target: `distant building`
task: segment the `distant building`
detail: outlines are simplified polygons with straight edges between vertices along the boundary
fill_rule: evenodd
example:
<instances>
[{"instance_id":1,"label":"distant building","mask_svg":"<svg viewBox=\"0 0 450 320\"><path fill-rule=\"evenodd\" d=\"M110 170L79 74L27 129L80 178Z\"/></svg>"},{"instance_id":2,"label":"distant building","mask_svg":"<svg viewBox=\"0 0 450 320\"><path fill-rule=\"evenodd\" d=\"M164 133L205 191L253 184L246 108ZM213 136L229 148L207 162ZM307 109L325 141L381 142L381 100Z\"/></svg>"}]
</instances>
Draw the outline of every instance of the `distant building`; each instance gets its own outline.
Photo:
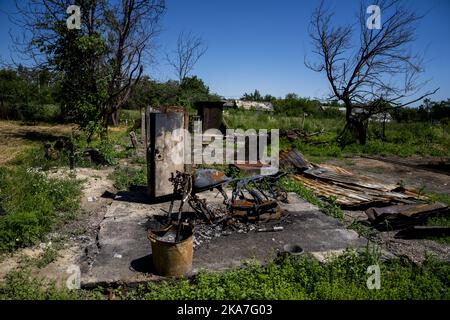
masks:
<instances>
[{"instance_id":1,"label":"distant building","mask_svg":"<svg viewBox=\"0 0 450 320\"><path fill-rule=\"evenodd\" d=\"M378 122L391 122L393 119L391 115L387 112L382 112L384 113L379 113L371 116L369 120L371 121Z\"/></svg>"},{"instance_id":2,"label":"distant building","mask_svg":"<svg viewBox=\"0 0 450 320\"><path fill-rule=\"evenodd\" d=\"M228 100L224 105L224 107L231 107L248 110L266 111L270 112L274 111L274 109L272 103L268 102L251 101L237 100Z\"/></svg>"},{"instance_id":3,"label":"distant building","mask_svg":"<svg viewBox=\"0 0 450 320\"><path fill-rule=\"evenodd\" d=\"M391 122L393 119L389 112L381 112L371 116L368 121L381 122ZM323 105L320 107L323 111L328 110L337 110L343 114L347 113L346 112L346 108L342 107L328 106ZM353 114L356 114L365 112L365 109L360 107L354 107L352 111Z\"/></svg>"},{"instance_id":4,"label":"distant building","mask_svg":"<svg viewBox=\"0 0 450 320\"><path fill-rule=\"evenodd\" d=\"M344 107L339 107L331 106L321 105L320 108L322 111L329 110L337 110L342 113L345 114L346 110L346 108Z\"/></svg>"}]
</instances>

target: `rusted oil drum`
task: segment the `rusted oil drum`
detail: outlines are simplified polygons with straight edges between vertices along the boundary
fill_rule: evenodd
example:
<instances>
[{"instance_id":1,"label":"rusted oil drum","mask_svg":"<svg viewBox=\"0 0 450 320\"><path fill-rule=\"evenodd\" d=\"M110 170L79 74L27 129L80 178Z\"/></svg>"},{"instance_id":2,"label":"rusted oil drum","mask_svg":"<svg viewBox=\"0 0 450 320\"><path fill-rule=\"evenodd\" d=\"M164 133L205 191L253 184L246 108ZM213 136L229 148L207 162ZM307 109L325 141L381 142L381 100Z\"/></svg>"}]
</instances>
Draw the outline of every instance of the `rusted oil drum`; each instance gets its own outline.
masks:
<instances>
[{"instance_id":1,"label":"rusted oil drum","mask_svg":"<svg viewBox=\"0 0 450 320\"><path fill-rule=\"evenodd\" d=\"M170 226L164 229L155 231L149 231L148 237L151 242L153 263L157 275L174 277L186 275L191 272L192 268L193 246L193 230L187 227L183 228L181 235L181 242L170 241L170 234L176 235L176 226Z\"/></svg>"}]
</instances>

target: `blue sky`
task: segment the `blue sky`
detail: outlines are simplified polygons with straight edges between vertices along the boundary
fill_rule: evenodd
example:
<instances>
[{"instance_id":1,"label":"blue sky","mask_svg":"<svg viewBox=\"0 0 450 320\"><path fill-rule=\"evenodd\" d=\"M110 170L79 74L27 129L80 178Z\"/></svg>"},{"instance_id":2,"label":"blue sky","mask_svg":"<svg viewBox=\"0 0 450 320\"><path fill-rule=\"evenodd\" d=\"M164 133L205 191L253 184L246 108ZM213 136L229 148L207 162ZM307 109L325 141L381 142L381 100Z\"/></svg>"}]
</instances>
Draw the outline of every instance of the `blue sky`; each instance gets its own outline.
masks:
<instances>
[{"instance_id":1,"label":"blue sky","mask_svg":"<svg viewBox=\"0 0 450 320\"><path fill-rule=\"evenodd\" d=\"M146 73L157 80L166 80L174 77L173 72L164 60L165 52L173 51L179 32L188 31L203 38L208 43L208 51L198 63L193 73L202 78L212 91L227 97L240 97L243 93L258 89L263 93L269 93L276 96L283 96L291 91L306 97L324 98L329 92L329 86L324 76L311 71L304 66L304 55L309 53L311 48L307 29L311 14L320 1L313 0L167 0L167 11L162 22L163 31L157 39L158 48L154 65L145 65ZM428 12L417 29L417 40L413 47L425 52L426 61L424 79L431 79L426 88L441 88L431 99L438 100L450 98L450 0L416 0L408 2L412 9L420 13ZM353 0L327 0L336 11L336 23L345 23L355 18L358 2ZM8 20L4 13L0 12L0 57L6 59L11 55L9 29L13 33L18 31ZM0 0L0 11L10 11L13 7L13 0Z\"/></svg>"}]
</instances>

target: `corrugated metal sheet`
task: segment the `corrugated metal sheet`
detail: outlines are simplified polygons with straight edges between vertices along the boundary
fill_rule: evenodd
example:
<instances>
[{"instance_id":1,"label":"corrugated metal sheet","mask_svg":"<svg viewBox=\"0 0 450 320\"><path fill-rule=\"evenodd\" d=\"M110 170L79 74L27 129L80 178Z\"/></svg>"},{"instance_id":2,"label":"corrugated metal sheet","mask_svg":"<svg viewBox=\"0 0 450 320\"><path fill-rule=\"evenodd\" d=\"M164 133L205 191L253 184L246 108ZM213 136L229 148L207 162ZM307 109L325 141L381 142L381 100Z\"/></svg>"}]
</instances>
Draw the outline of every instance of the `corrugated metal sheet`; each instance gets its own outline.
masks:
<instances>
[{"instance_id":1,"label":"corrugated metal sheet","mask_svg":"<svg viewBox=\"0 0 450 320\"><path fill-rule=\"evenodd\" d=\"M369 208L366 213L373 226L379 229L396 229L405 227L409 225L420 224L424 223L430 217L449 213L448 206L438 203L432 204L399 205L397 205L380 208Z\"/></svg>"},{"instance_id":2,"label":"corrugated metal sheet","mask_svg":"<svg viewBox=\"0 0 450 320\"><path fill-rule=\"evenodd\" d=\"M356 175L345 169L331 165L318 165L310 162L296 149L280 152L280 168L285 171L293 173L293 179L301 183L306 187L313 190L317 195L327 197L335 197L338 204L349 207L369 206L376 204L413 204L420 200L428 199L413 190L406 189L394 184L390 184L380 180L362 175Z\"/></svg>"},{"instance_id":3,"label":"corrugated metal sheet","mask_svg":"<svg viewBox=\"0 0 450 320\"><path fill-rule=\"evenodd\" d=\"M363 206L367 206L375 204L394 204L401 203L406 204L415 203L419 200L423 200L427 198L419 195L416 191L400 188L398 186L384 183L368 177L343 173L332 172L323 168L318 168L323 170L311 169L307 170L303 173L299 173L293 176L294 180L301 182L304 186L313 190L316 194L326 197L335 197L338 204L349 207Z\"/></svg>"},{"instance_id":4,"label":"corrugated metal sheet","mask_svg":"<svg viewBox=\"0 0 450 320\"><path fill-rule=\"evenodd\" d=\"M280 168L286 171L293 171L297 172L305 170L314 167L311 163L305 159L303 155L296 149L285 151L280 151L279 156L279 162Z\"/></svg>"}]
</instances>

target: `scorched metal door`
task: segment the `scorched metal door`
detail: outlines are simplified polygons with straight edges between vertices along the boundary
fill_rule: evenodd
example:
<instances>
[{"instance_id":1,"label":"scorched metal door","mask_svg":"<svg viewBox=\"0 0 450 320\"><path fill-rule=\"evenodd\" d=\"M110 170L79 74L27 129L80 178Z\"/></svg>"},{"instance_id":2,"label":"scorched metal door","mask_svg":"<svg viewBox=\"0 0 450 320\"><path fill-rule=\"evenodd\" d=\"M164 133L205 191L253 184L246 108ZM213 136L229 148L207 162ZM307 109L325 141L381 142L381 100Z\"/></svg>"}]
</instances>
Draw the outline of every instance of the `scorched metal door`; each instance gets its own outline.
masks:
<instances>
[{"instance_id":1,"label":"scorched metal door","mask_svg":"<svg viewBox=\"0 0 450 320\"><path fill-rule=\"evenodd\" d=\"M173 190L173 186L169 180L171 173L178 171L184 172L184 134L180 134L180 129L184 129L185 125L185 114L182 112L168 112L166 113L149 113L148 116L150 121L146 121L149 125L147 129L149 143L147 155L148 175L148 187L150 197L155 198L172 194ZM174 132L177 128L179 132Z\"/></svg>"}]
</instances>

